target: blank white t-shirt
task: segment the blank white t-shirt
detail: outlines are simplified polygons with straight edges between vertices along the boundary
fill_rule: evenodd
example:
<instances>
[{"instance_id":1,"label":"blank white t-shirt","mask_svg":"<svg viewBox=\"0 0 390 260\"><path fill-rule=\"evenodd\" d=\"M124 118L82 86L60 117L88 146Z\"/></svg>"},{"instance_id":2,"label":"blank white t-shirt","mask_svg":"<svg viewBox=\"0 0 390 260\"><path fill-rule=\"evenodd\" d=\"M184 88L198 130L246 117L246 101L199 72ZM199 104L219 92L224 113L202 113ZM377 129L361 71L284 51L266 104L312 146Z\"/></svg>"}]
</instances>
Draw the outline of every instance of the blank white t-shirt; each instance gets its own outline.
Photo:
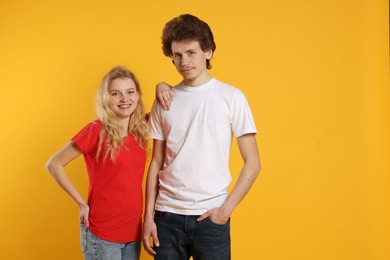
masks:
<instances>
[{"instance_id":1,"label":"blank white t-shirt","mask_svg":"<svg viewBox=\"0 0 390 260\"><path fill-rule=\"evenodd\" d=\"M159 190L155 206L156 210L186 215L200 215L212 208L221 206L228 195L228 187L232 181L228 165L233 133L237 137L247 134L257 132L251 111L244 94L238 89L213 78L205 84L197 87L190 87L180 84L172 89L174 98L169 111L165 111L162 107L154 102L150 118L151 131L150 136L155 139L166 141L166 154L163 168L159 173Z\"/></svg>"}]
</instances>

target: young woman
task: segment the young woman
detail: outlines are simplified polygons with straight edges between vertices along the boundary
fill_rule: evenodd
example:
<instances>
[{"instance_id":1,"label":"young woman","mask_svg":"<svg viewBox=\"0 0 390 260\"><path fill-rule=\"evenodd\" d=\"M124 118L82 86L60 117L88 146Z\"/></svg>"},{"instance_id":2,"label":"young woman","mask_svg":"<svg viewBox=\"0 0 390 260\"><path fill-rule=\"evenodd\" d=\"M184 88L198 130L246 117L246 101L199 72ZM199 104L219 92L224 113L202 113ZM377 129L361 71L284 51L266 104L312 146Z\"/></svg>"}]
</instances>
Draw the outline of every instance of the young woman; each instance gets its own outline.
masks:
<instances>
[{"instance_id":1,"label":"young woman","mask_svg":"<svg viewBox=\"0 0 390 260\"><path fill-rule=\"evenodd\" d=\"M46 167L55 180L73 199L79 205L80 211L81 247L85 259L113 260L120 259L139 259L140 253L142 202L142 183L146 158L148 126L146 121L140 86L134 74L123 67L114 67L104 77L96 96L96 103L97 119L86 126L46 162ZM68 163L83 154L89 178L88 202L86 203L68 177L64 168Z\"/></svg>"}]
</instances>

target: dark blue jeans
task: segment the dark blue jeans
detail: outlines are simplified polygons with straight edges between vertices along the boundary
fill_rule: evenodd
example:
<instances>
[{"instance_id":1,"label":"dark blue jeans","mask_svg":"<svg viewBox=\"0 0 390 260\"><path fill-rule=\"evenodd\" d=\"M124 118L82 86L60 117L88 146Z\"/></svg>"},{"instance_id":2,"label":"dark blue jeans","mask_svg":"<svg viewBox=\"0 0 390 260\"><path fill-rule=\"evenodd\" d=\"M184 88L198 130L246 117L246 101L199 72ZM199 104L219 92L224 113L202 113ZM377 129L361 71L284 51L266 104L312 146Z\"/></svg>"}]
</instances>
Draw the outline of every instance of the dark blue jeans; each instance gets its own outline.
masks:
<instances>
[{"instance_id":1,"label":"dark blue jeans","mask_svg":"<svg viewBox=\"0 0 390 260\"><path fill-rule=\"evenodd\" d=\"M200 222L195 220L200 216L192 216L182 215L166 212L155 211L154 220L157 226L158 238L160 243L160 247L153 247L156 252L155 260L187 260L192 256L194 260L231 260L230 245L230 219L225 225L219 225L214 223L208 218Z\"/></svg>"}]
</instances>

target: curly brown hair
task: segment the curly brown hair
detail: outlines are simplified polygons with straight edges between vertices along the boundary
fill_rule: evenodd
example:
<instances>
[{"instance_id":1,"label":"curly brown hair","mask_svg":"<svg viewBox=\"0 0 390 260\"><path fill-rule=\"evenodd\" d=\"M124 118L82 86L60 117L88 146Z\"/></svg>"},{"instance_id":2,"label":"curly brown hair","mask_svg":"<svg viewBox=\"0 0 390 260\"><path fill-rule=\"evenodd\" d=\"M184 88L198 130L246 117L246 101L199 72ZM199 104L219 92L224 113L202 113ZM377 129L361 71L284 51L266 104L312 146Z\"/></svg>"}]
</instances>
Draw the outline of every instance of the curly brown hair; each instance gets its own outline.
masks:
<instances>
[{"instance_id":1,"label":"curly brown hair","mask_svg":"<svg viewBox=\"0 0 390 260\"><path fill-rule=\"evenodd\" d=\"M179 41L187 39L190 39L198 41L202 50L203 51L212 50L213 54L216 49L216 43L215 45L213 34L208 24L196 17L192 15L188 14L182 14L166 23L162 33L162 47L164 55L168 57L172 57L173 55L171 46L173 41ZM207 59L207 69L211 69L211 64L209 59Z\"/></svg>"}]
</instances>

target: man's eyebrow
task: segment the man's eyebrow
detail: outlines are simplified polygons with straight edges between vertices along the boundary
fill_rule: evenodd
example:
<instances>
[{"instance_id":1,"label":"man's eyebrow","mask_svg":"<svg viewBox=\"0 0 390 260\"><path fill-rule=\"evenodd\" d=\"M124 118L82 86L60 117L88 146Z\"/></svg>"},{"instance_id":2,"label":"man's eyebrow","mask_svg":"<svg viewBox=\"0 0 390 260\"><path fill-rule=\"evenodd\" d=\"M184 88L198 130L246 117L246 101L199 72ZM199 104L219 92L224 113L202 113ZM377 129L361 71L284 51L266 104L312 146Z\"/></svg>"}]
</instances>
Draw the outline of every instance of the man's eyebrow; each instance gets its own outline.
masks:
<instances>
[{"instance_id":1,"label":"man's eyebrow","mask_svg":"<svg viewBox=\"0 0 390 260\"><path fill-rule=\"evenodd\" d=\"M194 52L198 49L194 48L192 48L185 51L186 52Z\"/></svg>"},{"instance_id":2,"label":"man's eyebrow","mask_svg":"<svg viewBox=\"0 0 390 260\"><path fill-rule=\"evenodd\" d=\"M191 52L195 52L197 50L194 48L190 48L192 49L185 50L183 53ZM180 52L173 52L173 54L183 54Z\"/></svg>"}]
</instances>

